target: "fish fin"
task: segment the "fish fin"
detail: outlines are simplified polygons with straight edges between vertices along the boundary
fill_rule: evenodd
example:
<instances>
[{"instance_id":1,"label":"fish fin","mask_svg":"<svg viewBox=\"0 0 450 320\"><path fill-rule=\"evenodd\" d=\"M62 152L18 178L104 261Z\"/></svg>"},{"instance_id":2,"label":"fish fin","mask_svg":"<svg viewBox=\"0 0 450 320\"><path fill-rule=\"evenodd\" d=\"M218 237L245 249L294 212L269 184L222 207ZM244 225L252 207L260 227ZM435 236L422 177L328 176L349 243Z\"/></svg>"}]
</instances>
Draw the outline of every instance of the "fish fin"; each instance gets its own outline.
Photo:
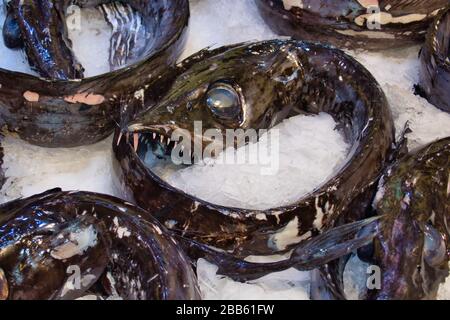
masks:
<instances>
[{"instance_id":1,"label":"fish fin","mask_svg":"<svg viewBox=\"0 0 450 320\"><path fill-rule=\"evenodd\" d=\"M187 252L189 256L195 259L202 258L218 266L218 274L229 277L234 280L243 282L260 278L270 273L282 271L293 267L302 271L308 271L316 268L348 254L369 243L378 233L378 225L382 217L377 216L331 229L311 239L301 242L294 250L289 259L271 263L254 263L238 258L227 252L218 250L192 240L178 236L178 238ZM364 234L359 232L365 228Z\"/></svg>"},{"instance_id":2,"label":"fish fin","mask_svg":"<svg viewBox=\"0 0 450 320\"><path fill-rule=\"evenodd\" d=\"M340 288L336 288L331 284L335 282L333 282L326 278L329 275L334 275L328 268L319 268L311 271L310 290L310 300L346 300L345 295Z\"/></svg>"},{"instance_id":3,"label":"fish fin","mask_svg":"<svg viewBox=\"0 0 450 320\"><path fill-rule=\"evenodd\" d=\"M408 140L407 135L412 132L409 121L407 121L404 126L403 130L402 131L397 139L397 141L394 146L393 152L391 156L391 162L395 162L409 153L408 146Z\"/></svg>"},{"instance_id":4,"label":"fish fin","mask_svg":"<svg viewBox=\"0 0 450 320\"><path fill-rule=\"evenodd\" d=\"M379 225L382 216L378 216L351 223L331 229L312 239L301 243L294 251L290 259L294 262L295 267L300 270L310 270L349 254L357 249L370 243L380 230Z\"/></svg>"}]
</instances>

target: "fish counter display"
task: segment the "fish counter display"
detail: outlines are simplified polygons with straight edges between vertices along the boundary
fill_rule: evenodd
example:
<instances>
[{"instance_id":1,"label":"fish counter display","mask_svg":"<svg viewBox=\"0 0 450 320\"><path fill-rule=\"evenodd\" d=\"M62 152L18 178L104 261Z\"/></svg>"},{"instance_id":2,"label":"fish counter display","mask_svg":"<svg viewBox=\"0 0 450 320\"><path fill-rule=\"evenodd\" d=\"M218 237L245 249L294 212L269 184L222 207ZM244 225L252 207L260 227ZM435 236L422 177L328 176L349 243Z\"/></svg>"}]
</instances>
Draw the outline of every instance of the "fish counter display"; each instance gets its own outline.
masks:
<instances>
[{"instance_id":1,"label":"fish counter display","mask_svg":"<svg viewBox=\"0 0 450 320\"><path fill-rule=\"evenodd\" d=\"M189 300L217 298L350 299L450 299L449 272L450 116L446 111L448 47L448 1L302 1L226 0L134 1L11 1L2 2L4 18L0 48L7 57L0 64L0 113L4 128L1 142L0 269L0 299ZM367 270L375 270L375 285L369 285ZM99 42L92 54L84 47L93 45L89 39ZM79 30L69 30L73 23Z\"/></svg>"},{"instance_id":2,"label":"fish counter display","mask_svg":"<svg viewBox=\"0 0 450 320\"><path fill-rule=\"evenodd\" d=\"M9 1L0 8L2 12L6 11L6 17L3 26L3 40L8 48L4 50L24 49L28 63L37 74L31 74L2 69L0 64L0 113L3 125L24 139L34 144L47 147L73 147L97 142L110 135L119 119L120 102L122 95L139 93L149 81L157 77L162 70L175 62L182 49L189 16L188 0L164 1L128 1L126 5L118 1L18 1ZM68 36L67 17L69 6L81 5L78 9L95 6L102 12L112 29L109 47L111 72L83 77L83 66L77 61ZM86 22L81 18L71 27L82 29Z\"/></svg>"}]
</instances>

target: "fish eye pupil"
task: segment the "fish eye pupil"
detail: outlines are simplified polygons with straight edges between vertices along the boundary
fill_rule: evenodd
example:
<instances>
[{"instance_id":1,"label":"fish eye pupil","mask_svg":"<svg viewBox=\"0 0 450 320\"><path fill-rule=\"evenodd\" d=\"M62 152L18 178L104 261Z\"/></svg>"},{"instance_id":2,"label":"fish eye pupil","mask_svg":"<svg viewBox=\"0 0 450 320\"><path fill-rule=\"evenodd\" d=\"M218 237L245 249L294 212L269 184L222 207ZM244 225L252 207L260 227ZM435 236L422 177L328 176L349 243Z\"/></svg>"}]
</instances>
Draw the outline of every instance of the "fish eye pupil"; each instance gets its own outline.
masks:
<instances>
[{"instance_id":1,"label":"fish eye pupil","mask_svg":"<svg viewBox=\"0 0 450 320\"><path fill-rule=\"evenodd\" d=\"M234 118L240 114L241 109L239 96L233 87L229 85L225 84L218 84L209 89L206 95L206 103L209 109L217 116L221 118L230 119Z\"/></svg>"}]
</instances>

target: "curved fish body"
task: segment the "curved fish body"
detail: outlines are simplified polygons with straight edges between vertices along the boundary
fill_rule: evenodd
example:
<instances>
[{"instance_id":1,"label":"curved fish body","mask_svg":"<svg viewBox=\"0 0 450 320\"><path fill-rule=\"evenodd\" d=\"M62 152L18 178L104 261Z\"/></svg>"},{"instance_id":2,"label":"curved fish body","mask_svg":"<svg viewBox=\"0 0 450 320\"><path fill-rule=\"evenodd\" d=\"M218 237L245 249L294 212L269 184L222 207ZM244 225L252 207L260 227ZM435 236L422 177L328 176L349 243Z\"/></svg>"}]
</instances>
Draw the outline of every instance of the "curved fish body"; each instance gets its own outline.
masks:
<instances>
[{"instance_id":1,"label":"curved fish body","mask_svg":"<svg viewBox=\"0 0 450 320\"><path fill-rule=\"evenodd\" d=\"M16 32L13 24L23 24L27 29L16 28L21 31L19 41L29 48L28 57L41 72L50 72L55 74L42 77L0 69L0 117L5 127L30 143L46 147L71 147L95 143L110 135L119 119L122 96L131 96L140 101L142 97L140 93L146 88L152 87L153 83L165 69L175 64L183 48L189 17L189 0L162 1L137 0L127 1L126 7L122 2L102 1L51 1L53 11L48 12L43 9L44 0L23 2L22 11L27 13L27 17L45 15L48 19L41 22L30 17L31 21L10 19L11 29L8 33L11 38ZM110 62L116 70L93 77L72 80L70 74L77 73L72 68L77 64L70 49L70 43L64 42L65 26L58 26L49 18L54 16L56 8L66 9L69 3L74 3L81 7L97 5L103 12L107 20L113 27ZM134 41L133 35L138 35L143 32L150 41ZM61 75L69 80L53 80ZM57 23L63 23L63 19L59 19ZM28 38L24 38L22 33L26 34Z\"/></svg>"},{"instance_id":2,"label":"curved fish body","mask_svg":"<svg viewBox=\"0 0 450 320\"><path fill-rule=\"evenodd\" d=\"M386 216L380 234L374 241L374 253L373 262L381 268L381 289L368 291L368 299L435 299L440 285L449 274L450 248L450 137L433 143L407 156L396 163L382 179L379 192L374 205L377 213Z\"/></svg>"},{"instance_id":3,"label":"curved fish body","mask_svg":"<svg viewBox=\"0 0 450 320\"><path fill-rule=\"evenodd\" d=\"M159 223L153 219L149 213L121 200L108 196L93 193L79 192L64 192L57 189L25 199L16 200L0 206L0 299L74 299L89 295L135 300L168 299L200 299L195 276L189 263L177 243Z\"/></svg>"},{"instance_id":4,"label":"curved fish body","mask_svg":"<svg viewBox=\"0 0 450 320\"><path fill-rule=\"evenodd\" d=\"M142 21L149 20L150 16L140 16L148 12L145 8L145 1L127 1L125 5L118 1L104 0L66 0L62 1L44 0L23 1L19 0L10 0L8 4L8 12L3 31L5 43L11 48L24 46L30 64L42 77L54 80L60 80L79 79L83 78L83 68L76 60L75 56L71 49L71 42L68 36L68 29L65 17L70 13L68 9L72 6L83 7L99 7L103 12L106 19L113 28L113 35L111 41L111 63L113 67L123 67L129 60L133 60L142 53L143 46L138 46L136 39L144 43L152 40L151 28L147 31L147 25ZM138 51L134 52L135 47L139 47ZM80 14L74 12L70 14Z\"/></svg>"},{"instance_id":5,"label":"curved fish body","mask_svg":"<svg viewBox=\"0 0 450 320\"><path fill-rule=\"evenodd\" d=\"M38 72L42 77L58 80L78 79L82 78L82 67L77 63L73 53L68 45L69 41L68 34L64 17L65 10L64 5L65 1L57 1L45 0L29 1L13 0L8 3L8 15L5 22L4 30L9 26L13 27L18 26L19 34L14 34L14 30L5 33L10 37L5 38L5 43L20 43L18 39L22 39L30 66ZM10 21L15 19L15 23Z\"/></svg>"},{"instance_id":6,"label":"curved fish body","mask_svg":"<svg viewBox=\"0 0 450 320\"><path fill-rule=\"evenodd\" d=\"M448 0L421 0L417 1L405 0L304 0L300 1L276 0L255 0L261 14L270 27L279 35L291 36L300 40L319 41L332 44L341 48L360 49L384 49L410 45L423 41L428 27L440 10L450 3Z\"/></svg>"},{"instance_id":7,"label":"curved fish body","mask_svg":"<svg viewBox=\"0 0 450 320\"><path fill-rule=\"evenodd\" d=\"M380 272L376 274L377 278L374 288L361 293L364 299L391 300L427 300L436 298L439 286L449 274L450 248L449 242L450 204L449 196L450 192L450 138L446 138L430 144L419 150L401 157L390 166L380 181L379 189L374 202L374 213L383 217L376 227L378 233L371 244L358 253L361 259L376 267ZM348 258L341 258L338 262L325 267L317 275L313 297L317 299L346 299L343 287L343 272Z\"/></svg>"},{"instance_id":8,"label":"curved fish body","mask_svg":"<svg viewBox=\"0 0 450 320\"><path fill-rule=\"evenodd\" d=\"M420 65L419 82L416 87L417 93L424 97L431 103L437 107L447 112L450 112L450 5L445 11L440 14L430 28L427 37L426 41L420 53Z\"/></svg>"},{"instance_id":9,"label":"curved fish body","mask_svg":"<svg viewBox=\"0 0 450 320\"><path fill-rule=\"evenodd\" d=\"M157 104L135 117L128 125L127 134L117 130L114 142L116 169L127 189L140 206L159 212L155 214L159 221L178 233L197 242L227 250L236 256L261 255L283 252L335 225L360 219L362 212L358 209L370 204L375 184L389 154L394 137L393 123L385 96L374 78L357 62L339 50L320 45L290 40L274 40L262 42L239 44L214 50L204 50L187 59L170 71L168 78L175 78L168 93L162 96ZM290 116L302 113L314 114L325 111L333 116L346 139L352 146L348 162L331 180L290 206L261 211L218 206L190 196L162 181L143 161L147 153L159 150L161 156L176 153L181 143L175 145L172 133L181 128L193 135L194 121L202 121L204 130L212 128L224 135L227 129L268 129ZM206 150L209 140L204 136L200 139L201 149ZM195 152L183 150L183 155L190 159ZM287 241L279 241L286 233L290 235Z\"/></svg>"},{"instance_id":10,"label":"curved fish body","mask_svg":"<svg viewBox=\"0 0 450 320\"><path fill-rule=\"evenodd\" d=\"M4 160L3 162L4 155L4 151L3 147L1 143L2 143L2 138L3 138L0 134L0 187L1 189L6 179L4 169L3 171L3 166Z\"/></svg>"}]
</instances>

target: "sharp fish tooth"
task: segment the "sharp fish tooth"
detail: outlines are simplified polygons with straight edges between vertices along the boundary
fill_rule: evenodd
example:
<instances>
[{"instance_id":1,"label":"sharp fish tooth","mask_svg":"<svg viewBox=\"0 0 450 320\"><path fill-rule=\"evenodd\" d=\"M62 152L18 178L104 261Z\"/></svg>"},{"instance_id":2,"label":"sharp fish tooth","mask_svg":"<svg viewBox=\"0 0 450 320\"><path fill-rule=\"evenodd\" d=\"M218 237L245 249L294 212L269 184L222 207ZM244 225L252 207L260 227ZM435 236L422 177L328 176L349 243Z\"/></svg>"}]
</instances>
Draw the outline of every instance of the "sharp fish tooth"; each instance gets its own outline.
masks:
<instances>
[{"instance_id":1,"label":"sharp fish tooth","mask_svg":"<svg viewBox=\"0 0 450 320\"><path fill-rule=\"evenodd\" d=\"M117 146L119 146L120 143L123 136L123 132L121 131L119 134L117 142Z\"/></svg>"},{"instance_id":2,"label":"sharp fish tooth","mask_svg":"<svg viewBox=\"0 0 450 320\"><path fill-rule=\"evenodd\" d=\"M167 138L167 144L170 144L171 140L170 138Z\"/></svg>"},{"instance_id":3,"label":"sharp fish tooth","mask_svg":"<svg viewBox=\"0 0 450 320\"><path fill-rule=\"evenodd\" d=\"M137 152L138 147L139 143L139 135L138 133L134 133L133 136L134 151Z\"/></svg>"},{"instance_id":4,"label":"sharp fish tooth","mask_svg":"<svg viewBox=\"0 0 450 320\"><path fill-rule=\"evenodd\" d=\"M153 133L153 139L156 139L156 133Z\"/></svg>"},{"instance_id":5,"label":"sharp fish tooth","mask_svg":"<svg viewBox=\"0 0 450 320\"><path fill-rule=\"evenodd\" d=\"M164 136L161 135L160 137L160 141L162 144L164 140Z\"/></svg>"}]
</instances>

